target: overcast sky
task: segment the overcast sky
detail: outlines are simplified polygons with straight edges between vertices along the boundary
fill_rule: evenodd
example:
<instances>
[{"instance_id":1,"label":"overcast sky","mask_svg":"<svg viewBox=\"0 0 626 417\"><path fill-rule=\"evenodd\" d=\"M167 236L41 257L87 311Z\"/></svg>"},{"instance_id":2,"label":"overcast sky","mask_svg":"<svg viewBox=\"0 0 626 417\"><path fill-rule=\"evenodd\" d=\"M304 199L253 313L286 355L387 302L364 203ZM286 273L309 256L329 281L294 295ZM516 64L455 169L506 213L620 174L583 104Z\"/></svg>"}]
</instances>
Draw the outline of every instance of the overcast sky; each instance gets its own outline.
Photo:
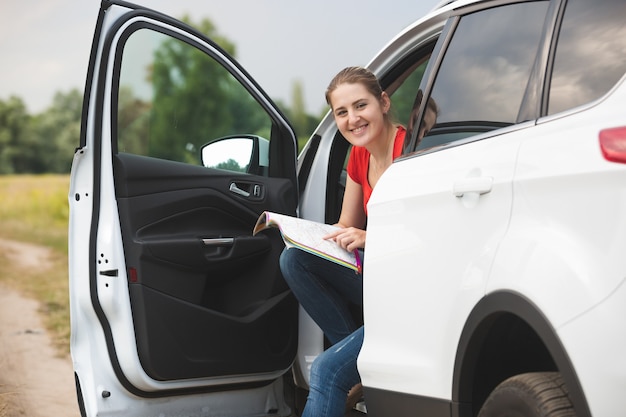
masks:
<instances>
[{"instance_id":1,"label":"overcast sky","mask_svg":"<svg viewBox=\"0 0 626 417\"><path fill-rule=\"evenodd\" d=\"M351 65L365 65L397 33L433 8L438 0L319 0L304 2L295 0L139 0L133 3L142 4L177 18L187 13L195 23L209 17L220 33L236 45L238 60L261 85L272 98L290 103L293 83L297 80L303 84L307 112L317 114L324 106L324 91L332 76L342 68ZM100 2L96 0L0 0L0 100L6 100L13 94L23 99L30 113L35 114L50 106L55 92L67 92L73 88L83 91L90 47ZM266 64L280 62L279 66Z\"/></svg>"}]
</instances>

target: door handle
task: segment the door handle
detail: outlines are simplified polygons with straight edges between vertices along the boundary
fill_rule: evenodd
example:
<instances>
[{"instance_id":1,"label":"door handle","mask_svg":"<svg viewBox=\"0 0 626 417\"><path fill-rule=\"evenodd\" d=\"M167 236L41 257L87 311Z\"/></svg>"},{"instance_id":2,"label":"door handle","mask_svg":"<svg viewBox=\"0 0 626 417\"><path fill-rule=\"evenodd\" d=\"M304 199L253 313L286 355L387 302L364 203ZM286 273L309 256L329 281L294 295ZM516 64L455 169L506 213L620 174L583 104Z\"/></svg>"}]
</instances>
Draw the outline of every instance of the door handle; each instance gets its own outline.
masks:
<instances>
[{"instance_id":1,"label":"door handle","mask_svg":"<svg viewBox=\"0 0 626 417\"><path fill-rule=\"evenodd\" d=\"M232 247L234 244L234 238L202 238L202 241L205 247Z\"/></svg>"},{"instance_id":2,"label":"door handle","mask_svg":"<svg viewBox=\"0 0 626 417\"><path fill-rule=\"evenodd\" d=\"M244 190L240 188L239 187L236 183L234 183L234 182L230 184L229 190L234 193L247 198L248 197L250 197L250 192Z\"/></svg>"},{"instance_id":3,"label":"door handle","mask_svg":"<svg viewBox=\"0 0 626 417\"><path fill-rule=\"evenodd\" d=\"M493 181L493 177L474 177L472 178L466 178L462 180L456 181L453 186L453 192L454 196L458 197L462 197L466 194L470 193L474 193L480 195L488 193L492 190Z\"/></svg>"},{"instance_id":4,"label":"door handle","mask_svg":"<svg viewBox=\"0 0 626 417\"><path fill-rule=\"evenodd\" d=\"M264 196L264 190L263 185L259 184L242 182L238 183L236 182L232 182L229 187L230 191L240 196L247 198L252 198L256 200L261 200Z\"/></svg>"}]
</instances>

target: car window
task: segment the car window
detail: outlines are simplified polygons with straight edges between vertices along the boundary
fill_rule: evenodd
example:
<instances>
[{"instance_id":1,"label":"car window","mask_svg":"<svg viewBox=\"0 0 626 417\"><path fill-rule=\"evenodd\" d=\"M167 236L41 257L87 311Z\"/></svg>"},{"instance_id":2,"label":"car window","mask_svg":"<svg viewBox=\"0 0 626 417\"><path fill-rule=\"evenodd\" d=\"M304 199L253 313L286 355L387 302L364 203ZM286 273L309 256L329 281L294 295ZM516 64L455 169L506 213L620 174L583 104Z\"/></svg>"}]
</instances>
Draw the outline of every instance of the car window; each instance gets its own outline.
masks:
<instances>
[{"instance_id":1,"label":"car window","mask_svg":"<svg viewBox=\"0 0 626 417\"><path fill-rule=\"evenodd\" d=\"M466 15L460 19L437 73L430 97L422 107L426 109L420 119L420 130L423 134L417 149L427 148L507 126L516 123L519 112L538 49L545 18L548 8L548 2L527 2L493 8ZM421 90L415 101L417 106L422 105ZM411 133L417 137L418 129ZM413 114L420 114L416 108Z\"/></svg>"},{"instance_id":2,"label":"car window","mask_svg":"<svg viewBox=\"0 0 626 417\"><path fill-rule=\"evenodd\" d=\"M142 28L132 33L125 42L119 78L119 90L117 104L117 150L122 152L201 165L200 150L205 143L224 137L252 135L269 139L272 124L269 116L232 74L206 53L183 41L147 28ZM219 155L223 162L219 168L235 171L246 170L238 165L242 159L236 145L240 142L244 150L250 148L248 141L241 141L231 143L232 157Z\"/></svg>"},{"instance_id":3,"label":"car window","mask_svg":"<svg viewBox=\"0 0 626 417\"><path fill-rule=\"evenodd\" d=\"M622 0L595 0L591 3L585 0L568 0L566 7L556 49L552 78L550 87L548 113L552 114L590 102L602 96L620 80L626 71L626 3Z\"/></svg>"},{"instance_id":4,"label":"car window","mask_svg":"<svg viewBox=\"0 0 626 417\"><path fill-rule=\"evenodd\" d=\"M419 90L420 83L424 75L425 70L428 63L428 57L424 57L414 64L409 73L396 90L391 93L391 100L392 104L391 108L396 121L404 126L408 126L411 112L415 98L415 92Z\"/></svg>"}]
</instances>

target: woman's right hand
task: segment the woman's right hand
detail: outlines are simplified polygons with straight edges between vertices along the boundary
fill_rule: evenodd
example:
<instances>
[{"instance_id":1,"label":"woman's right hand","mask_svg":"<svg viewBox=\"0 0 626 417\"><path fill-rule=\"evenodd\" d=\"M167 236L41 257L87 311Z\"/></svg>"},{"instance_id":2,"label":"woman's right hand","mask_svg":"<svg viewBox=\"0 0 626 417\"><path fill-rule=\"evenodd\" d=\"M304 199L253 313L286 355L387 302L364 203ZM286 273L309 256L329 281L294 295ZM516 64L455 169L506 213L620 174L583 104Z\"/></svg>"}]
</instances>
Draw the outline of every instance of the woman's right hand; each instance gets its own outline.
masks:
<instances>
[{"instance_id":1,"label":"woman's right hand","mask_svg":"<svg viewBox=\"0 0 626 417\"><path fill-rule=\"evenodd\" d=\"M351 251L365 247L366 231L355 227L344 227L346 228L341 228L325 236L324 235L324 239L334 240L339 246L349 251Z\"/></svg>"}]
</instances>

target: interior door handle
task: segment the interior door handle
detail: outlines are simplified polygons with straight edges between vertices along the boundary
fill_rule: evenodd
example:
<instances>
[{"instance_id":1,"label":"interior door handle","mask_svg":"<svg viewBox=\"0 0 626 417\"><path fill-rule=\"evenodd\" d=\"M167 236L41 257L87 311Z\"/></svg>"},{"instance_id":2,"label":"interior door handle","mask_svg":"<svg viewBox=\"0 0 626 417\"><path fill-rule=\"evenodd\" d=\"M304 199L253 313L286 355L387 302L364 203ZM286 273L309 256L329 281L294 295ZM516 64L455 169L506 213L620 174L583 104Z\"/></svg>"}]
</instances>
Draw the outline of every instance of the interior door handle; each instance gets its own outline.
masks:
<instances>
[{"instance_id":1,"label":"interior door handle","mask_svg":"<svg viewBox=\"0 0 626 417\"><path fill-rule=\"evenodd\" d=\"M457 197L462 197L466 194L471 193L475 193L479 195L489 193L492 189L493 181L493 177L474 177L470 178L466 178L462 180L456 181L453 186L453 194Z\"/></svg>"},{"instance_id":2,"label":"interior door handle","mask_svg":"<svg viewBox=\"0 0 626 417\"><path fill-rule=\"evenodd\" d=\"M245 198L250 198L256 200L261 200L264 196L264 185L256 183L238 182L232 182L229 187L229 190L234 193Z\"/></svg>"},{"instance_id":3,"label":"interior door handle","mask_svg":"<svg viewBox=\"0 0 626 417\"><path fill-rule=\"evenodd\" d=\"M244 197L250 197L250 192L244 190L240 188L239 188L237 184L233 182L233 183L230 184L229 190L234 193Z\"/></svg>"},{"instance_id":4,"label":"interior door handle","mask_svg":"<svg viewBox=\"0 0 626 417\"><path fill-rule=\"evenodd\" d=\"M234 238L203 238L202 240L204 245L208 247L232 247L234 243Z\"/></svg>"}]
</instances>

